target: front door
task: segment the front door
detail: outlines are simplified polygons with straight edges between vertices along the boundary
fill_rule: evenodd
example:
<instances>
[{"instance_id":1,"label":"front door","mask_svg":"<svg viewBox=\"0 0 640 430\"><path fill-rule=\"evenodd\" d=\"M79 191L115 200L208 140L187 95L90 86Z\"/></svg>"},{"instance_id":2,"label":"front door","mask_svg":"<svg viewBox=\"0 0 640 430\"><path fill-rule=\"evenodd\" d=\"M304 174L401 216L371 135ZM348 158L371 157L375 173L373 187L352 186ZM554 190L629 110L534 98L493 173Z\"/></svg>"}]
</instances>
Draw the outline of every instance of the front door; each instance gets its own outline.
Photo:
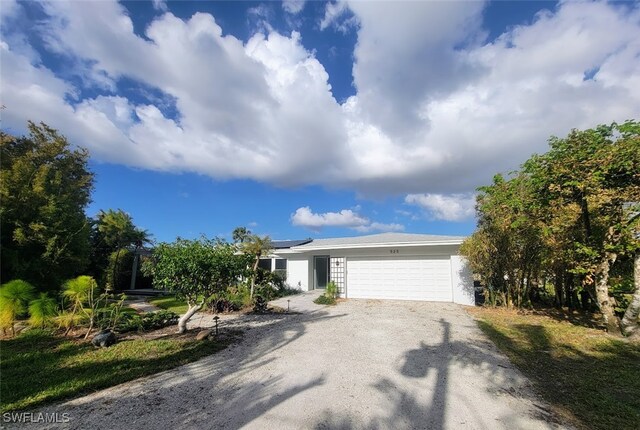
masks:
<instances>
[{"instance_id":1,"label":"front door","mask_svg":"<svg viewBox=\"0 0 640 430\"><path fill-rule=\"evenodd\" d=\"M325 289L329 281L330 272L329 271L329 256L314 256L314 289Z\"/></svg>"}]
</instances>

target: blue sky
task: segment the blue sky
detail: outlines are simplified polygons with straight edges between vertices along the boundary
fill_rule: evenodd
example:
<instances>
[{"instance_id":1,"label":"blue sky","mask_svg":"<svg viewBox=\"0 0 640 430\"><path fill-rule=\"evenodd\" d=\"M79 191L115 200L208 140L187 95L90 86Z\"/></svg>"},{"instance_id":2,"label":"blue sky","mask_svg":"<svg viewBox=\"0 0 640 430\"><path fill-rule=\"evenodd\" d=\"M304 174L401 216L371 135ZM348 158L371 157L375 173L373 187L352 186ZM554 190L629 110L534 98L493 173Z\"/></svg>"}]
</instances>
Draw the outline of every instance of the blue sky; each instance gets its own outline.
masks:
<instances>
[{"instance_id":1,"label":"blue sky","mask_svg":"<svg viewBox=\"0 0 640 430\"><path fill-rule=\"evenodd\" d=\"M474 230L474 189L489 182L494 174L514 169L534 152L544 152L549 135L565 135L570 129L635 118L640 110L640 10L637 2L547 2L541 1L393 2L341 1L235 2L89 1L23 2L1 0L0 95L3 130L21 135L28 119L46 122L92 153L91 166L97 179L89 216L101 209L122 208L161 242L180 237L227 236L240 224L276 239L343 236L390 231L466 235Z\"/></svg>"}]
</instances>

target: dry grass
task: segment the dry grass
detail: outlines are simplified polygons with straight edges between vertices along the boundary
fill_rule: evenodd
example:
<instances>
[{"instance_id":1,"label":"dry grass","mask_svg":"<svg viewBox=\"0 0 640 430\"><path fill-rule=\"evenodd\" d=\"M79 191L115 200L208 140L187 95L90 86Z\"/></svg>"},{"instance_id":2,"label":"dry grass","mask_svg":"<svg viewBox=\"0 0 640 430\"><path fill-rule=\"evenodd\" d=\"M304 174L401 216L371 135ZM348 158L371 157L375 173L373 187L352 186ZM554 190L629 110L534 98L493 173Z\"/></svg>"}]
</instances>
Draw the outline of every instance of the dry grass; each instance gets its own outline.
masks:
<instances>
[{"instance_id":1,"label":"dry grass","mask_svg":"<svg viewBox=\"0 0 640 430\"><path fill-rule=\"evenodd\" d=\"M481 328L524 374L531 379L539 392L552 405L556 413L567 418L580 428L607 429L637 429L640 422L640 344L611 336L600 329L598 320L588 315L557 310L539 310L524 312L494 308L474 308L469 311L477 320Z\"/></svg>"}]
</instances>

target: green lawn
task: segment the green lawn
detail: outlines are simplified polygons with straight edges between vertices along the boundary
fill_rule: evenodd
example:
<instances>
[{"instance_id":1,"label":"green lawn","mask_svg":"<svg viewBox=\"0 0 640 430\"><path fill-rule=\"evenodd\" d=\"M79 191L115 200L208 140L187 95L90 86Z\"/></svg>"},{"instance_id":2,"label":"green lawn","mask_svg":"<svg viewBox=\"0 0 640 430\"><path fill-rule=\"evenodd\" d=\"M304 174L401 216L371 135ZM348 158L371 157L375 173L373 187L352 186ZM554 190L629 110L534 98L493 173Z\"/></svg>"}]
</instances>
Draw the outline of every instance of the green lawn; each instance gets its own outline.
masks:
<instances>
[{"instance_id":1,"label":"green lawn","mask_svg":"<svg viewBox=\"0 0 640 430\"><path fill-rule=\"evenodd\" d=\"M147 301L152 304L163 309L171 311L179 315L185 314L188 309L188 305L185 301L179 300L174 296L164 296L158 297L151 298Z\"/></svg>"},{"instance_id":2,"label":"green lawn","mask_svg":"<svg viewBox=\"0 0 640 430\"><path fill-rule=\"evenodd\" d=\"M0 341L0 390L2 394L0 401L0 412L29 408L52 401L81 395L191 362L225 348L229 342L199 341L176 335L169 338L150 340L130 340L120 342L110 348L96 349L90 343L53 336L48 333L34 330L12 339Z\"/></svg>"},{"instance_id":3,"label":"green lawn","mask_svg":"<svg viewBox=\"0 0 640 430\"><path fill-rule=\"evenodd\" d=\"M572 323L565 313L558 311L533 314L524 314L502 309L477 308L472 310L481 328L524 374L532 380L538 391L554 408L557 413L573 421L578 427L597 429L637 429L640 422L640 344L614 338L599 330Z\"/></svg>"}]
</instances>

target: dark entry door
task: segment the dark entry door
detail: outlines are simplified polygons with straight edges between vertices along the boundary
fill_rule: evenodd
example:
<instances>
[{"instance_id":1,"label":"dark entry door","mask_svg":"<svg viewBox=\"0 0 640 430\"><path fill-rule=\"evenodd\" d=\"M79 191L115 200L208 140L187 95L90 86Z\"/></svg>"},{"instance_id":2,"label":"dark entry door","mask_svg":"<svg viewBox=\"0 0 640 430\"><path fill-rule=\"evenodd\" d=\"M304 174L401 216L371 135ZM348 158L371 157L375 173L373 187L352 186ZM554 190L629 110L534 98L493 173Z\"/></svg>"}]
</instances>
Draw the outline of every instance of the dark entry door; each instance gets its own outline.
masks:
<instances>
[{"instance_id":1,"label":"dark entry door","mask_svg":"<svg viewBox=\"0 0 640 430\"><path fill-rule=\"evenodd\" d=\"M329 256L314 256L314 289L325 289L329 280Z\"/></svg>"}]
</instances>

